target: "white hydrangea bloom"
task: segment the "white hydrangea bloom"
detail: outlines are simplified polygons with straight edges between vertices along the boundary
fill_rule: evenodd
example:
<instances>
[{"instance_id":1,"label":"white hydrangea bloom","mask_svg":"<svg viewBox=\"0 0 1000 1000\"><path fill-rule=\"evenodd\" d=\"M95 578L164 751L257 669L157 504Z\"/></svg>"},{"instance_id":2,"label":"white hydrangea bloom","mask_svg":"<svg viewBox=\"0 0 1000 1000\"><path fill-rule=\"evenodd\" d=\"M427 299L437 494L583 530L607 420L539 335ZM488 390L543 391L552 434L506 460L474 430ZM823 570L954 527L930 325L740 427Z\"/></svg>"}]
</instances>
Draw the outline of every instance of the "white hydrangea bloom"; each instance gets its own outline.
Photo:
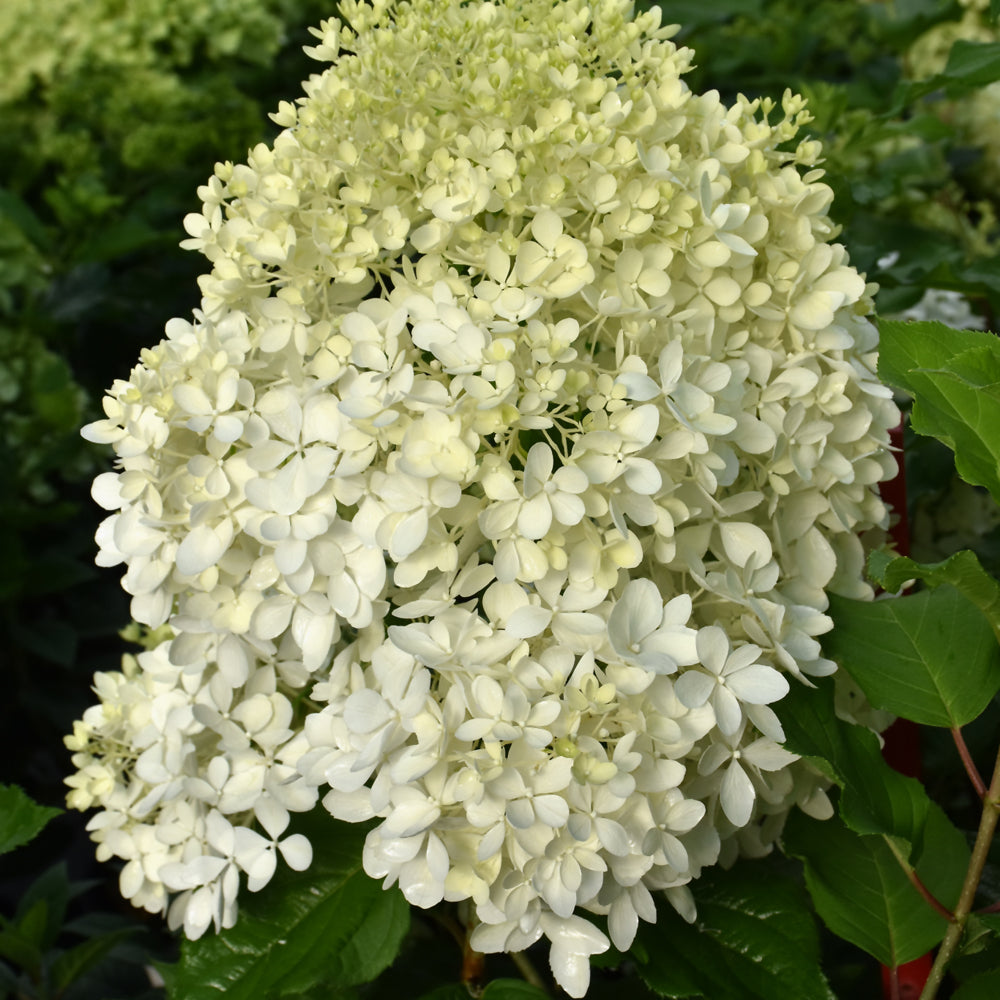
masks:
<instances>
[{"instance_id":1,"label":"white hydrangea bloom","mask_svg":"<svg viewBox=\"0 0 1000 1000\"><path fill-rule=\"evenodd\" d=\"M695 915L688 885L717 860L767 851L794 804L823 813L821 781L784 749L774 706L794 683L832 671L816 638L829 629L826 589L864 595L860 532L887 520L876 486L895 471L886 442L899 413L876 377L870 291L834 239L814 142L792 142L806 114L800 97L724 105L716 94L694 95L681 79L693 55L674 46L655 9L630 21L627 0L347 3L319 29L313 56L331 64L275 116L284 131L240 165L220 164L186 229L211 264L193 322L174 320L126 381L116 381L87 437L114 445L119 470L97 478L93 495L111 514L98 532L102 565L124 564L134 618L171 636L96 685L100 701L75 728L71 805L101 808L90 825L102 856L124 858L123 893L194 936L235 919L240 879L254 892L272 876L279 855L295 869L310 864L310 845L286 831L289 814L322 805L341 821L379 820L366 841L364 868L421 906L468 899L479 921L471 943L482 951L518 950L546 936L556 979L574 997L586 993L590 958L610 943L581 913L607 914L614 946L627 950L658 889L689 920Z\"/></svg>"}]
</instances>

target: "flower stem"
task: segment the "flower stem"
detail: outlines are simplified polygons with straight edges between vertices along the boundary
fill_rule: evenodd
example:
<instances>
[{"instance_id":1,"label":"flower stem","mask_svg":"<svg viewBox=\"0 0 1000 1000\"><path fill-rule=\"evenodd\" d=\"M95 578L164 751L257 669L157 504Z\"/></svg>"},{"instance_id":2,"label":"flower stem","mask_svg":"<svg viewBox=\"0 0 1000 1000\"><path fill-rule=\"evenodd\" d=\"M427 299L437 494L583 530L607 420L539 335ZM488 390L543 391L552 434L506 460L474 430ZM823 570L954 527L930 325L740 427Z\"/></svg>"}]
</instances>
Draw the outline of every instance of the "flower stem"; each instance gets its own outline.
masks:
<instances>
[{"instance_id":1,"label":"flower stem","mask_svg":"<svg viewBox=\"0 0 1000 1000\"><path fill-rule=\"evenodd\" d=\"M467 902L461 902L459 906L459 912L464 924L464 932L461 939L462 953L462 965L461 980L473 997L479 997L484 987L485 973L485 955L471 947L471 937L477 921Z\"/></svg>"},{"instance_id":2,"label":"flower stem","mask_svg":"<svg viewBox=\"0 0 1000 1000\"><path fill-rule=\"evenodd\" d=\"M982 874L1000 813L1000 752L999 750L990 785L984 797L983 810L970 862L955 911L924 988L919 1000L933 1000L943 980L946 969L962 938Z\"/></svg>"},{"instance_id":3,"label":"flower stem","mask_svg":"<svg viewBox=\"0 0 1000 1000\"><path fill-rule=\"evenodd\" d=\"M548 990L544 981L527 956L526 952L512 952L509 956L514 962L524 979L531 984L548 994Z\"/></svg>"},{"instance_id":4,"label":"flower stem","mask_svg":"<svg viewBox=\"0 0 1000 1000\"><path fill-rule=\"evenodd\" d=\"M985 798L987 790L984 782L969 752L960 728L956 726L951 728L951 733L966 771L981 800Z\"/></svg>"},{"instance_id":5,"label":"flower stem","mask_svg":"<svg viewBox=\"0 0 1000 1000\"><path fill-rule=\"evenodd\" d=\"M473 996L479 996L482 990L485 976L485 957L482 953L472 950L467 938L463 951L462 972L461 976L462 982Z\"/></svg>"}]
</instances>

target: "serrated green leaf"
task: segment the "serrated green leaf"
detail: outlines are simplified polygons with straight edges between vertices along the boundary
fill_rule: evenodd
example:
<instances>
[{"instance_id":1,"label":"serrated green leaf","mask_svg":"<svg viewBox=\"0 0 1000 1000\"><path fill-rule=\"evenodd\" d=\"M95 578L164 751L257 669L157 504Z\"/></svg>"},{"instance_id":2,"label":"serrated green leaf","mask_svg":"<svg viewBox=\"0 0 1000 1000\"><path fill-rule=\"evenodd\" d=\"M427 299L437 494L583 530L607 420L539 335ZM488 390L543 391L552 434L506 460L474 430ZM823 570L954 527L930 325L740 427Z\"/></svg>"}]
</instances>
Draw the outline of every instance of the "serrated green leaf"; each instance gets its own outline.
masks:
<instances>
[{"instance_id":1,"label":"serrated green leaf","mask_svg":"<svg viewBox=\"0 0 1000 1000\"><path fill-rule=\"evenodd\" d=\"M777 996L794 996L798 1000L832 1000L833 994L820 969L818 936L808 904L800 885L772 865L750 860L728 871L711 870L702 876L694 888L698 910L696 925L689 925L667 904L658 904L657 924L641 924L633 954L640 975L650 988L662 996L674 998L702 996L717 1000L772 1000Z\"/></svg>"},{"instance_id":2,"label":"serrated green leaf","mask_svg":"<svg viewBox=\"0 0 1000 1000\"><path fill-rule=\"evenodd\" d=\"M895 593L909 580L918 579L932 586L948 584L956 588L989 619L995 630L1000 629L1000 582L985 571L975 553L970 550L959 551L944 561L933 563L922 563L881 550L876 550L869 556L869 574L888 593Z\"/></svg>"},{"instance_id":3,"label":"serrated green leaf","mask_svg":"<svg viewBox=\"0 0 1000 1000\"><path fill-rule=\"evenodd\" d=\"M820 917L833 933L858 946L887 966L899 965L922 956L943 938L948 922L927 904L906 876L885 839L874 835L863 836L850 831L837 817L819 822L800 812L792 812L783 835L784 851L804 862L807 887Z\"/></svg>"},{"instance_id":4,"label":"serrated green leaf","mask_svg":"<svg viewBox=\"0 0 1000 1000\"><path fill-rule=\"evenodd\" d=\"M183 944L180 962L163 970L169 997L179 1000L264 1000L303 993L322 982L344 987L372 980L394 959L409 925L409 906L397 889L385 890L362 871L360 858L366 829L334 821L325 815L305 818L315 853L312 865L304 873L282 869L258 895L243 894L238 922L232 929Z\"/></svg>"},{"instance_id":5,"label":"serrated green leaf","mask_svg":"<svg viewBox=\"0 0 1000 1000\"><path fill-rule=\"evenodd\" d=\"M829 612L836 626L824 640L825 653L844 667L874 706L922 724L950 728L965 725L980 715L1000 688L1000 651L991 625L976 606L948 583L910 596L871 602L831 596Z\"/></svg>"},{"instance_id":6,"label":"serrated green leaf","mask_svg":"<svg viewBox=\"0 0 1000 1000\"><path fill-rule=\"evenodd\" d=\"M840 841L846 856L840 859L845 874L842 880L827 869L834 863L815 859L802 841L789 840L789 852L813 865L813 879L807 883L819 913L832 930L883 960L899 950L895 925L903 900L937 914L910 884L902 865L912 866L928 889L945 908L955 906L968 865L969 849L964 836L929 798L920 782L897 773L884 761L876 735L865 728L844 722L835 715L832 678L818 680L816 691L796 684L780 705L787 746L819 766L842 787L839 805L840 819L814 825L815 850L821 854L826 830L843 832ZM860 874L869 884L867 902L853 916L851 859L858 861ZM926 937L939 925L914 916L913 926ZM911 947L909 923L903 922L903 951Z\"/></svg>"},{"instance_id":7,"label":"serrated green leaf","mask_svg":"<svg viewBox=\"0 0 1000 1000\"><path fill-rule=\"evenodd\" d=\"M911 420L915 432L937 438L954 450L957 471L967 482L988 488L996 501L1000 502L1000 340L991 334L975 331L957 331L936 322L907 323L880 320L880 356L878 370L882 380L914 396Z\"/></svg>"},{"instance_id":8,"label":"serrated green leaf","mask_svg":"<svg viewBox=\"0 0 1000 1000\"><path fill-rule=\"evenodd\" d=\"M55 808L43 806L35 802L18 786L10 785L0 785L0 854L6 853L34 839L53 817L61 814L62 810Z\"/></svg>"},{"instance_id":9,"label":"serrated green leaf","mask_svg":"<svg viewBox=\"0 0 1000 1000\"><path fill-rule=\"evenodd\" d=\"M786 748L806 758L843 789L840 801L840 812L845 823L857 833L887 835L912 846L918 856L931 802L920 782L895 772L883 759L877 735L866 728L848 723L838 717L835 710L833 678L817 679L815 689L794 683L789 693L776 707L786 733ZM909 845L905 852L908 858L912 855Z\"/></svg>"}]
</instances>

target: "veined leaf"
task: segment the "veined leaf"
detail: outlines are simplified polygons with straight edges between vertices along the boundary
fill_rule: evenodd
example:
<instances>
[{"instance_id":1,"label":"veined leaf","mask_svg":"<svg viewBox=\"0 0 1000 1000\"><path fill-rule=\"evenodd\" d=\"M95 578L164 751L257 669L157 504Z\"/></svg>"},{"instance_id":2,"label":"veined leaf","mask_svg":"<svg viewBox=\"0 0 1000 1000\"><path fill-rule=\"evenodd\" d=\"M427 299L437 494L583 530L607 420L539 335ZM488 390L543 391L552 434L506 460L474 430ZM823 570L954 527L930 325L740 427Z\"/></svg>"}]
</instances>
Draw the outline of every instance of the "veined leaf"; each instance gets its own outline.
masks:
<instances>
[{"instance_id":1,"label":"veined leaf","mask_svg":"<svg viewBox=\"0 0 1000 1000\"><path fill-rule=\"evenodd\" d=\"M944 561L933 563L919 563L907 557L897 556L884 550L876 550L869 556L869 574L886 592L895 593L909 580L919 579L933 587L942 584L949 584L957 589L989 619L995 631L1000 630L1000 583L983 569L976 554L970 550L959 551Z\"/></svg>"},{"instance_id":2,"label":"veined leaf","mask_svg":"<svg viewBox=\"0 0 1000 1000\"><path fill-rule=\"evenodd\" d=\"M794 683L789 693L776 707L786 733L786 748L806 758L843 789L840 801L840 812L845 823L858 834L882 834L906 843L905 853L908 858L920 853L930 801L921 783L894 771L883 759L877 736L866 728L846 722L837 716L834 707L834 682L832 678L818 679L814 690Z\"/></svg>"},{"instance_id":3,"label":"veined leaf","mask_svg":"<svg viewBox=\"0 0 1000 1000\"><path fill-rule=\"evenodd\" d=\"M300 994L320 983L345 987L374 979L394 959L409 925L409 906L397 889L385 890L361 870L361 855L366 829L337 822L325 815L304 817L315 852L313 863L304 873L282 869L258 895L243 892L237 926L219 934L184 943L179 963L162 969L170 998L183 1000L264 1000Z\"/></svg>"},{"instance_id":4,"label":"veined leaf","mask_svg":"<svg viewBox=\"0 0 1000 1000\"><path fill-rule=\"evenodd\" d=\"M983 486L1000 502L1000 340L992 334L975 331L957 331L936 322L907 323L892 321L879 321L880 347L879 373L882 380L913 395L912 427L919 433L938 438L955 452L956 467L960 475L970 483Z\"/></svg>"},{"instance_id":5,"label":"veined leaf","mask_svg":"<svg viewBox=\"0 0 1000 1000\"><path fill-rule=\"evenodd\" d=\"M662 996L675 998L701 996L716 1000L770 1000L777 996L794 996L798 1000L833 1000L833 994L819 967L818 935L805 896L796 881L778 872L774 865L751 860L725 872L713 869L705 873L695 885L698 914L696 925L687 924L668 904L659 905L656 925L642 924L632 951L643 981Z\"/></svg>"},{"instance_id":6,"label":"veined leaf","mask_svg":"<svg viewBox=\"0 0 1000 1000\"><path fill-rule=\"evenodd\" d=\"M855 944L887 966L903 964L924 954L944 937L948 922L927 903L909 880L883 836L857 835L836 818L819 822L794 811L787 823L783 838L785 852L804 861L807 887L820 916L833 933ZM942 827L934 820L933 844L939 848L937 832L947 830L940 840L949 848L954 845L949 823ZM956 884L960 887L962 878L960 873Z\"/></svg>"},{"instance_id":7,"label":"veined leaf","mask_svg":"<svg viewBox=\"0 0 1000 1000\"><path fill-rule=\"evenodd\" d=\"M874 706L922 724L945 727L963 726L981 714L1000 687L1000 651L992 627L979 609L950 584L943 584L911 596L871 602L831 597L830 612L836 627L824 640L825 652L848 671Z\"/></svg>"},{"instance_id":8,"label":"veined leaf","mask_svg":"<svg viewBox=\"0 0 1000 1000\"><path fill-rule=\"evenodd\" d=\"M0 785L0 854L6 853L34 839L52 818L60 814L62 810L56 808L43 806L35 802L19 787L12 785Z\"/></svg>"}]
</instances>

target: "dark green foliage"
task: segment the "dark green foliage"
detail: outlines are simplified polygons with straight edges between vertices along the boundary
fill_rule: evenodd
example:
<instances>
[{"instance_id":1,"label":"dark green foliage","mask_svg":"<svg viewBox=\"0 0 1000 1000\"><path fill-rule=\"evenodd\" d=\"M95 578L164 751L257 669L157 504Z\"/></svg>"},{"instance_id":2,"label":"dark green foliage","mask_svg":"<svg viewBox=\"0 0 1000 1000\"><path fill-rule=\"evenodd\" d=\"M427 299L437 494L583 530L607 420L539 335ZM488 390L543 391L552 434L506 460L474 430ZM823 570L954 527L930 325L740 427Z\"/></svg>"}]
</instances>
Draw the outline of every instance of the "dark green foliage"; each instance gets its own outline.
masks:
<instances>
[{"instance_id":1,"label":"dark green foliage","mask_svg":"<svg viewBox=\"0 0 1000 1000\"><path fill-rule=\"evenodd\" d=\"M336 991L372 980L394 960L409 926L409 907L398 891L386 891L362 871L360 857L366 829L357 826L334 823L326 815L306 818L303 828L310 832L315 851L313 864L302 874L283 868L258 895L245 898L236 927L183 945L179 964L162 968L170 1000L209 1000L223 996L237 1000L264 1000L302 995L318 986L336 986Z\"/></svg>"},{"instance_id":2,"label":"dark green foliage","mask_svg":"<svg viewBox=\"0 0 1000 1000\"><path fill-rule=\"evenodd\" d=\"M688 924L665 902L658 905L657 924L642 926L633 949L640 977L660 996L674 998L702 996L714 1000L754 1000L789 994L805 1000L831 1000L834 996L819 966L819 939L799 881L768 862L745 862L730 871L715 869L700 878L694 892L699 910L696 924Z\"/></svg>"}]
</instances>

